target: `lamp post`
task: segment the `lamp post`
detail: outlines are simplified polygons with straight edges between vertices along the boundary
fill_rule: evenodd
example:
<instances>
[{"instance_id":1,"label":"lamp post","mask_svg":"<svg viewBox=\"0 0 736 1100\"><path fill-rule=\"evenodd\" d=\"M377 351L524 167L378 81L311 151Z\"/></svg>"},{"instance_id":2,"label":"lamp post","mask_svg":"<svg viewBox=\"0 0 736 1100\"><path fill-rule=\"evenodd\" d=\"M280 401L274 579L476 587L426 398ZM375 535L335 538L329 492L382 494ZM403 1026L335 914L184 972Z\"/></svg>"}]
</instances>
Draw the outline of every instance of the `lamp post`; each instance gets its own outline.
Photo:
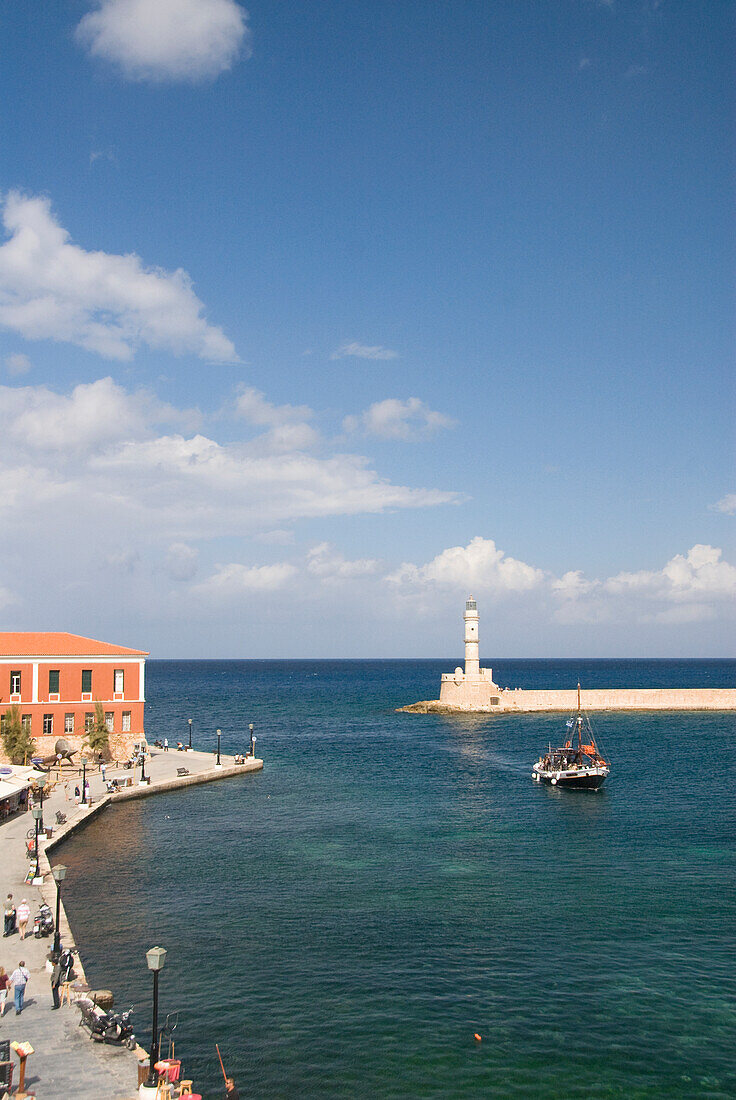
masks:
<instances>
[{"instance_id":1,"label":"lamp post","mask_svg":"<svg viewBox=\"0 0 736 1100\"><path fill-rule=\"evenodd\" d=\"M84 759L82 763L82 791L81 804L87 806L86 787L86 759Z\"/></svg>"},{"instance_id":2,"label":"lamp post","mask_svg":"<svg viewBox=\"0 0 736 1100\"><path fill-rule=\"evenodd\" d=\"M253 756L254 754L254 740L255 742L254 733L254 724L250 722L249 726L250 742L250 755Z\"/></svg>"},{"instance_id":3,"label":"lamp post","mask_svg":"<svg viewBox=\"0 0 736 1100\"><path fill-rule=\"evenodd\" d=\"M149 1076L145 1083L146 1088L156 1089L157 1085L157 1075L154 1067L157 1059L158 1031L157 1019L158 1011L158 983L159 973L163 968L167 951L160 947L155 947L146 952L147 967L153 972L153 1006L151 1043L149 1059Z\"/></svg>"},{"instance_id":4,"label":"lamp post","mask_svg":"<svg viewBox=\"0 0 736 1100\"><path fill-rule=\"evenodd\" d=\"M40 806L33 806L32 813L35 824L35 871L34 878L38 878L40 874L39 861L39 848L38 844L39 832L39 826L42 816L42 811Z\"/></svg>"},{"instance_id":5,"label":"lamp post","mask_svg":"<svg viewBox=\"0 0 736 1100\"><path fill-rule=\"evenodd\" d=\"M40 809L41 811L39 828L42 832L44 828L43 815L43 807L44 791L47 780L47 776L43 775L36 782L36 786L38 787L40 794Z\"/></svg>"},{"instance_id":6,"label":"lamp post","mask_svg":"<svg viewBox=\"0 0 736 1100\"><path fill-rule=\"evenodd\" d=\"M66 876L67 868L63 865L58 865L53 868L52 874L56 883L56 914L55 931L53 949L53 956L55 960L58 960L61 950L60 921L60 907L61 885Z\"/></svg>"},{"instance_id":7,"label":"lamp post","mask_svg":"<svg viewBox=\"0 0 736 1100\"><path fill-rule=\"evenodd\" d=\"M189 736L188 747L191 751L192 747L192 719L191 716L188 720Z\"/></svg>"},{"instance_id":8,"label":"lamp post","mask_svg":"<svg viewBox=\"0 0 736 1100\"><path fill-rule=\"evenodd\" d=\"M220 753L221 745L221 730L217 728L217 754L216 767L221 767L221 757Z\"/></svg>"}]
</instances>

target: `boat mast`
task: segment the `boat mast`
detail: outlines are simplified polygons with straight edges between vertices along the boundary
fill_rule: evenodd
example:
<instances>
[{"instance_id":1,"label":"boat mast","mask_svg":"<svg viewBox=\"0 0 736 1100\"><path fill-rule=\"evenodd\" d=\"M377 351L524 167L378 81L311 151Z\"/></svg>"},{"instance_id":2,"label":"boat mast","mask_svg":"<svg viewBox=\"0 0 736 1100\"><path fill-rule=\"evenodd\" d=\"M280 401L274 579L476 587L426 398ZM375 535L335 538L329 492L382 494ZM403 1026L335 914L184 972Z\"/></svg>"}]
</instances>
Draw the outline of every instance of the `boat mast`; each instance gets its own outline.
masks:
<instances>
[{"instance_id":1,"label":"boat mast","mask_svg":"<svg viewBox=\"0 0 736 1100\"><path fill-rule=\"evenodd\" d=\"M577 707L578 711L577 716L578 748L579 763L582 763L582 725L581 702L581 689L580 682L577 683Z\"/></svg>"}]
</instances>

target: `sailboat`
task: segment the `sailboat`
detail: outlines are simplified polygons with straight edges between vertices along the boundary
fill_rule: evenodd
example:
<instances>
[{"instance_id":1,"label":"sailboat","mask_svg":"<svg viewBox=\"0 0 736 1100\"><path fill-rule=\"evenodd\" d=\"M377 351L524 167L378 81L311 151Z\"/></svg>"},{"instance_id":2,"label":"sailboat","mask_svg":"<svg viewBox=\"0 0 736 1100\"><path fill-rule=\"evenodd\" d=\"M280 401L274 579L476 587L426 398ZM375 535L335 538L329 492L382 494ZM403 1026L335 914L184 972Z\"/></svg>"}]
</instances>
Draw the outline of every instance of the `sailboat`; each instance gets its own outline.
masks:
<instances>
[{"instance_id":1,"label":"sailboat","mask_svg":"<svg viewBox=\"0 0 736 1100\"><path fill-rule=\"evenodd\" d=\"M567 720L566 726L568 731L567 739L562 747L548 749L533 766L532 777L536 782L544 782L554 786L577 789L598 789L610 773L610 764L605 761L597 746L590 723L581 706L581 685L577 684L577 714Z\"/></svg>"}]
</instances>

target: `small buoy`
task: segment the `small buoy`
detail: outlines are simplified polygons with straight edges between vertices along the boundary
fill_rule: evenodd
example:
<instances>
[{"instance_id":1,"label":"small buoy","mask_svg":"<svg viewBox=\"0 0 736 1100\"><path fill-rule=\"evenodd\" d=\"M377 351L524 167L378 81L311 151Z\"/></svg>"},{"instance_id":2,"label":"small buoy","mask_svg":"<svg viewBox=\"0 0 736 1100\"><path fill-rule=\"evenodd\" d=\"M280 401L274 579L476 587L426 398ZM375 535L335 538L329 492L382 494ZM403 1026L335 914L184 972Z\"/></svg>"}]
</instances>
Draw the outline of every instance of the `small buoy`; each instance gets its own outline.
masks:
<instances>
[{"instance_id":1,"label":"small buoy","mask_svg":"<svg viewBox=\"0 0 736 1100\"><path fill-rule=\"evenodd\" d=\"M482 1040L482 1036L479 1033L474 1033L474 1039L479 1042L483 1041Z\"/></svg>"}]
</instances>

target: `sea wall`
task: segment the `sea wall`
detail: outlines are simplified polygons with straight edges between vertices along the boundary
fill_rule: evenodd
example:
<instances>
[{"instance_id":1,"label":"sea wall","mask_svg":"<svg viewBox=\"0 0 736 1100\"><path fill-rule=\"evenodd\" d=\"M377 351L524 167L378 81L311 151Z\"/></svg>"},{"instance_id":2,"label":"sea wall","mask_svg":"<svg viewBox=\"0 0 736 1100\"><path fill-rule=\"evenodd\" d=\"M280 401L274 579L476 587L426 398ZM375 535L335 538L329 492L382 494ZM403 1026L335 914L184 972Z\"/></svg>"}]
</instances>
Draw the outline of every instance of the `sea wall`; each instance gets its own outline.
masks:
<instances>
[{"instance_id":1,"label":"sea wall","mask_svg":"<svg viewBox=\"0 0 736 1100\"><path fill-rule=\"evenodd\" d=\"M547 711L574 711L577 707L577 690L552 690L500 689L495 686L463 681L456 683L450 678L443 678L441 699L419 702L399 709L406 712L425 713L480 712L497 713ZM718 711L736 710L736 688L662 689L587 689L582 692L582 706L585 711L620 710L652 711L656 710L683 711L711 710Z\"/></svg>"}]
</instances>

